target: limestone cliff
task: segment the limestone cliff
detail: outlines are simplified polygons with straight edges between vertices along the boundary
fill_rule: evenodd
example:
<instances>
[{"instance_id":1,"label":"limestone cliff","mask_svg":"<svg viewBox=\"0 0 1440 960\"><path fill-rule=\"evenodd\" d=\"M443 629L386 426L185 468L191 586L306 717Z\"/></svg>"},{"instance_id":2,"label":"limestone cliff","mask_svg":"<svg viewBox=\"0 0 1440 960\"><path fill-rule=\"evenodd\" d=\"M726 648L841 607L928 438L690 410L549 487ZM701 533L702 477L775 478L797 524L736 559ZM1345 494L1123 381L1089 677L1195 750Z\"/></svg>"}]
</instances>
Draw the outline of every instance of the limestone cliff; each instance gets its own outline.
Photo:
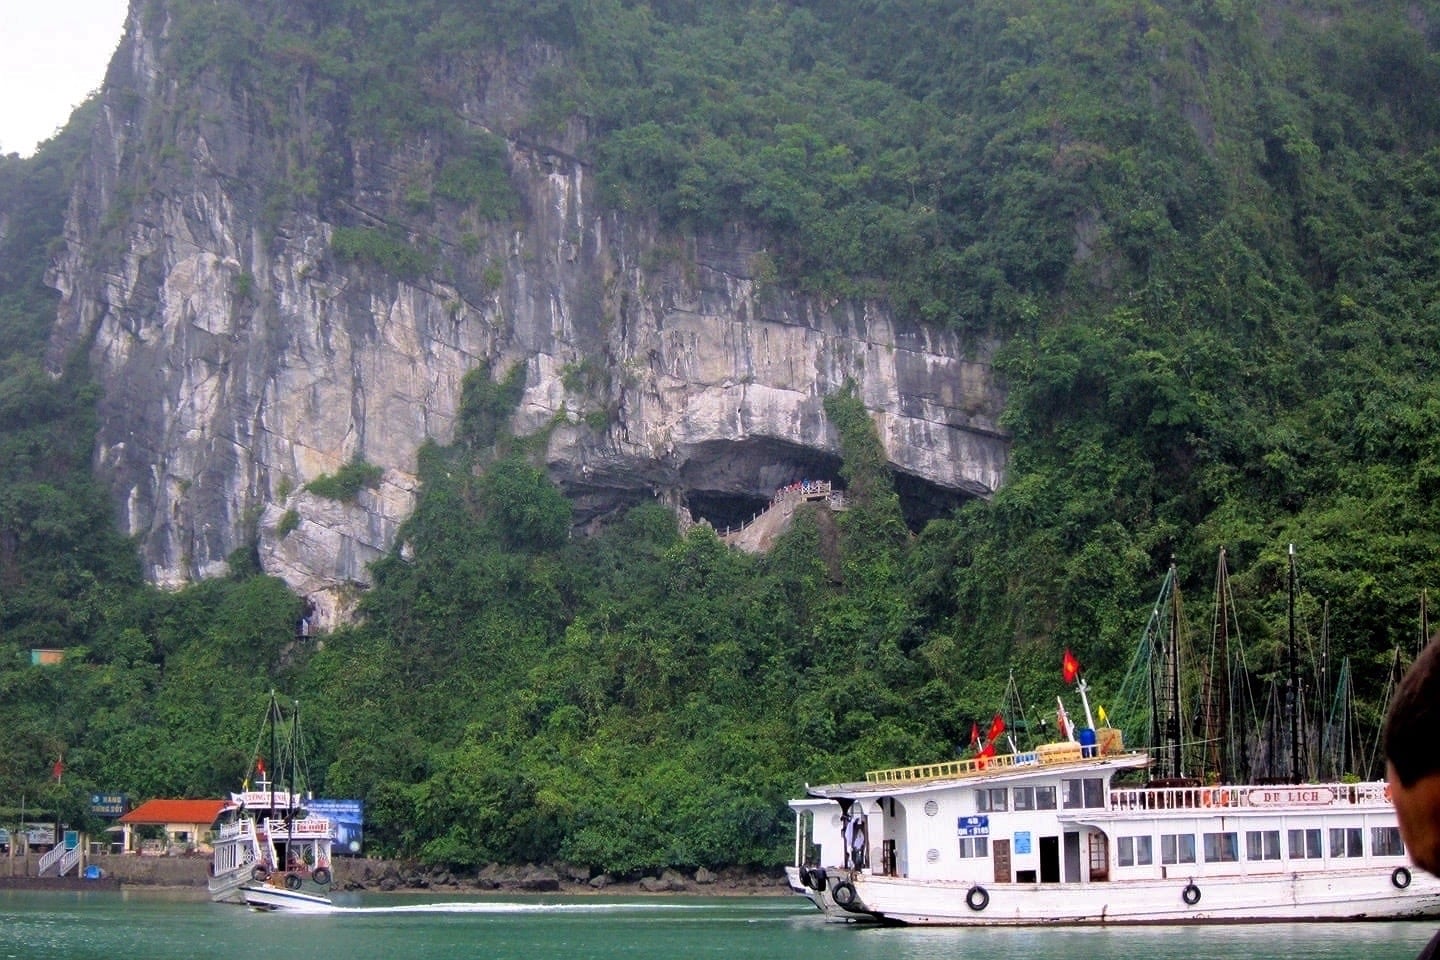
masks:
<instances>
[{"instance_id":1,"label":"limestone cliff","mask_svg":"<svg viewBox=\"0 0 1440 960\"><path fill-rule=\"evenodd\" d=\"M535 72L559 56L545 46L436 69L454 108L470 129L502 141L514 211L499 219L444 202L419 210L405 198L437 168L436 145L424 140L390 147L347 139L332 118L293 104L281 123L242 91L165 74L168 20L133 15L106 82L88 164L73 195L64 248L51 275L62 296L50 362L86 350L103 393L95 463L112 491L123 529L137 537L150 578L173 585L222 572L234 550L255 547L264 567L315 601L322 624L343 617L372 560L390 549L415 499L417 449L453 439L464 374L484 363L499 373L523 364L526 390L513 427L522 434L548 429L547 468L586 522L653 496L698 514L766 497L789 480L835 475L838 442L822 411L822 397L851 378L872 412L905 495L919 514L993 491L1003 478L1008 444L996 423L1003 397L989 365L993 344L973 343L893 317L881 302L818 302L761 279L765 239L735 228L710 236L663 237L647 217L601 209L580 150L586 132L576 123L544 143L511 133ZM336 255L340 229L384 230L431 254L411 270ZM382 483L348 503L318 498L304 485L358 458L383 469ZM295 186L295 169L338 169L321 193Z\"/></svg>"}]
</instances>

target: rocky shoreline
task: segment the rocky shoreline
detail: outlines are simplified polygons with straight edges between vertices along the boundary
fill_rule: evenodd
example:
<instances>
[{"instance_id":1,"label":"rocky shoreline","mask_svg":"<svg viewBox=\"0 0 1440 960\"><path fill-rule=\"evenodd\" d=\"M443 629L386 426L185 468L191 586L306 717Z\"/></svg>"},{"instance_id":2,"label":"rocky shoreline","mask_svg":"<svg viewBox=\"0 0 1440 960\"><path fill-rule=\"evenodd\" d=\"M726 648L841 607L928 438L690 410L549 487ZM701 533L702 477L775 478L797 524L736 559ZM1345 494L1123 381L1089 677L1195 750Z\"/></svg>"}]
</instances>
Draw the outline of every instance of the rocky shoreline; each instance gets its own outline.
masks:
<instances>
[{"instance_id":1,"label":"rocky shoreline","mask_svg":"<svg viewBox=\"0 0 1440 960\"><path fill-rule=\"evenodd\" d=\"M402 861L337 857L333 863L333 890L387 893L538 893L634 895L661 894L687 894L717 896L782 895L789 891L782 869L754 870L730 867L715 871L702 867L692 872L668 869L650 874L618 876L564 863L512 865L491 864L477 870L460 871ZM206 888L209 858L200 856L158 857L114 855L89 857L88 864L99 867L107 887L117 884L133 887ZM103 884L70 878L64 883L54 878L36 878L18 861L7 872L0 860L0 881L24 884L27 889L95 888Z\"/></svg>"}]
</instances>

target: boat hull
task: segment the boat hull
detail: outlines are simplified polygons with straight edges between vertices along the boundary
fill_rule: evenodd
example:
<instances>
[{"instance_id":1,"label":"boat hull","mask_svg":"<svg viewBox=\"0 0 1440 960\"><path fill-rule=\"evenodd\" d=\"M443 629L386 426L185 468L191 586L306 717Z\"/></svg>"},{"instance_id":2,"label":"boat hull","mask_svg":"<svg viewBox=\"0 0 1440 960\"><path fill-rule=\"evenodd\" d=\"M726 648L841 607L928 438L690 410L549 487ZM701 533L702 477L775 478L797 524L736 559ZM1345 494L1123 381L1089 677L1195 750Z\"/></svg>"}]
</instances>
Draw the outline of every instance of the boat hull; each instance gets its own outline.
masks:
<instances>
[{"instance_id":1,"label":"boat hull","mask_svg":"<svg viewBox=\"0 0 1440 960\"><path fill-rule=\"evenodd\" d=\"M1390 920L1435 916L1440 910L1440 882L1416 871L1409 887L1398 890L1389 874L1371 870L1221 877L1050 884L974 884L860 875L830 877L825 894L809 896L828 917L840 918L847 912L835 903L835 887L848 881L855 894L843 893L851 908L881 922L922 925L975 926L1104 925Z\"/></svg>"},{"instance_id":2,"label":"boat hull","mask_svg":"<svg viewBox=\"0 0 1440 960\"><path fill-rule=\"evenodd\" d=\"M307 912L316 913L328 912L333 909L333 903L329 898L315 894L262 884L252 884L241 886L240 891L246 904L254 908L267 911Z\"/></svg>"},{"instance_id":3,"label":"boat hull","mask_svg":"<svg viewBox=\"0 0 1440 960\"><path fill-rule=\"evenodd\" d=\"M248 864L241 868L208 878L208 889L213 902L245 903L242 887L253 882L252 867Z\"/></svg>"},{"instance_id":4,"label":"boat hull","mask_svg":"<svg viewBox=\"0 0 1440 960\"><path fill-rule=\"evenodd\" d=\"M828 922L849 923L877 922L879 918L864 912L857 912L844 908L837 904L831 895L830 890L834 885L834 881L816 880L814 875L807 869L802 872L801 868L789 865L786 869L787 881L792 893L806 897L824 916Z\"/></svg>"}]
</instances>

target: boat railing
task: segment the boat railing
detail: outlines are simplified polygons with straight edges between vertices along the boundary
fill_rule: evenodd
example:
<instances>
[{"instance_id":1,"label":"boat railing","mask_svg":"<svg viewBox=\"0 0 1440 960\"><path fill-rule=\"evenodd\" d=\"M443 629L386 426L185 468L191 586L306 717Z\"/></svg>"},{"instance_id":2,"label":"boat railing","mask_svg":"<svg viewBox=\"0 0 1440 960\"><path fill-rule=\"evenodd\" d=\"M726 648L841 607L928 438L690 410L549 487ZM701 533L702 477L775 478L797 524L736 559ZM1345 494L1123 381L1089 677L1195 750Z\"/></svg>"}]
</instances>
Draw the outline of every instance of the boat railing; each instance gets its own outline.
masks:
<instances>
[{"instance_id":1,"label":"boat railing","mask_svg":"<svg viewBox=\"0 0 1440 960\"><path fill-rule=\"evenodd\" d=\"M312 815L308 817L291 821L277 818L269 818L266 822L266 829L269 836L273 838L293 837L299 839L331 838L333 833L329 819Z\"/></svg>"},{"instance_id":2,"label":"boat railing","mask_svg":"<svg viewBox=\"0 0 1440 960\"><path fill-rule=\"evenodd\" d=\"M895 783L989 775L1015 767L1064 763L1076 763L1124 752L1118 735L1103 747L1084 747L1076 743L1066 742L1043 744L1031 751L954 760L936 763L867 771L866 780L871 783Z\"/></svg>"},{"instance_id":3,"label":"boat railing","mask_svg":"<svg viewBox=\"0 0 1440 960\"><path fill-rule=\"evenodd\" d=\"M1389 805L1383 782L1284 785L1212 785L1169 787L1131 787L1115 788L1110 791L1110 808L1116 810L1201 810L1213 808L1233 808L1252 809L1370 805Z\"/></svg>"},{"instance_id":4,"label":"boat railing","mask_svg":"<svg viewBox=\"0 0 1440 960\"><path fill-rule=\"evenodd\" d=\"M248 818L242 818L235 821L221 824L218 836L220 840L230 840L238 837L253 836L254 830L253 821Z\"/></svg>"}]
</instances>

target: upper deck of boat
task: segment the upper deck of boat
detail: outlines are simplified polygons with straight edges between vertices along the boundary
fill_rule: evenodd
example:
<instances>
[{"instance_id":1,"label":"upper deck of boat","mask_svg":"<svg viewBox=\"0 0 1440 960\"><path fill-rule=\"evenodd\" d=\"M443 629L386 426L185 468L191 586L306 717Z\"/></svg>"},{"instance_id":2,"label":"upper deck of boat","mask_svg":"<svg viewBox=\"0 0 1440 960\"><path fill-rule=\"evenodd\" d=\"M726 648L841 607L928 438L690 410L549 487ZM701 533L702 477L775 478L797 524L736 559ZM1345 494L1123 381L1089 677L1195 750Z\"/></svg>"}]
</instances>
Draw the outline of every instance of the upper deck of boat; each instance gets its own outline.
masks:
<instances>
[{"instance_id":1,"label":"upper deck of boat","mask_svg":"<svg viewBox=\"0 0 1440 960\"><path fill-rule=\"evenodd\" d=\"M1079 744L1067 742L1042 745L1031 751L867 771L865 781L809 787L811 795L822 796L831 793L869 793L905 792L960 781L988 779L1010 779L1038 774L1055 774L1092 769L1142 769L1151 763L1146 752L1122 750L1117 739L1105 747L1082 748Z\"/></svg>"},{"instance_id":2,"label":"upper deck of boat","mask_svg":"<svg viewBox=\"0 0 1440 960\"><path fill-rule=\"evenodd\" d=\"M1116 739L1104 747L1087 751L1073 743L1044 744L1033 751L868 771L865 781L809 787L808 794L817 798L908 793L987 781L1011 781L1038 775L1060 777L1093 771L1142 769L1150 765L1150 757L1144 751L1123 751ZM1141 812L1160 814L1228 807L1232 812L1270 810L1278 808L1373 807L1390 808L1384 782L1342 784L1201 784L1191 783L1112 786L1104 810L1119 816ZM1100 811L1087 809L1086 816L1094 817Z\"/></svg>"}]
</instances>

